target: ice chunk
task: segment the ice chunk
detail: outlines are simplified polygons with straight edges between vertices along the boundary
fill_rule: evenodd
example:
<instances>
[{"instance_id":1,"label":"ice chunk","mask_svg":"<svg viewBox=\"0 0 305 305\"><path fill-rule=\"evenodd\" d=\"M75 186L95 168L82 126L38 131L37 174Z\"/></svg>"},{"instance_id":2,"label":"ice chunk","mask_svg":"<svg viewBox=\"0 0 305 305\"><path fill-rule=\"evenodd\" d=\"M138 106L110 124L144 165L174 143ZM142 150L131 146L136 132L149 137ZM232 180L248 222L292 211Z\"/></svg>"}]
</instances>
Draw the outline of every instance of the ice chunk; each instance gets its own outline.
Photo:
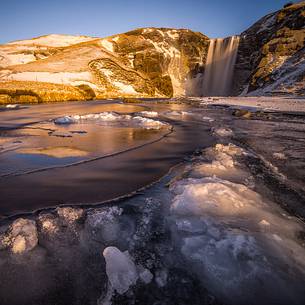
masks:
<instances>
[{"instance_id":1,"label":"ice chunk","mask_svg":"<svg viewBox=\"0 0 305 305\"><path fill-rule=\"evenodd\" d=\"M236 159L237 155L238 157L248 154L241 148L232 144L225 145L221 144L217 144L215 147L206 149L203 153L204 157L210 161L210 163L204 162L198 163L192 167L190 176L195 178L199 178L211 176L215 176L233 182L241 183L245 182L250 183L248 182L252 179L251 175L240 167Z\"/></svg>"},{"instance_id":2,"label":"ice chunk","mask_svg":"<svg viewBox=\"0 0 305 305\"><path fill-rule=\"evenodd\" d=\"M158 112L152 111L141 111L143 112L139 112L139 115L146 117L158 117Z\"/></svg>"},{"instance_id":3,"label":"ice chunk","mask_svg":"<svg viewBox=\"0 0 305 305\"><path fill-rule=\"evenodd\" d=\"M1 239L3 245L10 248L13 253L18 254L29 251L36 247L38 241L38 237L36 225L35 221L27 219L19 218L12 223L9 228L8 231Z\"/></svg>"},{"instance_id":4,"label":"ice chunk","mask_svg":"<svg viewBox=\"0 0 305 305\"><path fill-rule=\"evenodd\" d=\"M219 128L213 129L213 133L221 137L228 137L233 136L233 132L230 128L226 127L221 127Z\"/></svg>"},{"instance_id":5,"label":"ice chunk","mask_svg":"<svg viewBox=\"0 0 305 305\"><path fill-rule=\"evenodd\" d=\"M61 117L54 120L54 123L57 124L72 124L76 122L77 121L70 116L63 116L65 117Z\"/></svg>"},{"instance_id":6,"label":"ice chunk","mask_svg":"<svg viewBox=\"0 0 305 305\"><path fill-rule=\"evenodd\" d=\"M167 126L167 124L156 120L148 119L150 118L145 118L138 116L137 116L132 119L141 127L143 127L149 129L159 129L163 127Z\"/></svg>"},{"instance_id":7,"label":"ice chunk","mask_svg":"<svg viewBox=\"0 0 305 305\"><path fill-rule=\"evenodd\" d=\"M180 183L176 184L176 189L179 188L179 193L174 200L171 209L176 213L181 215L196 214L194 215L211 214L221 216L226 216L238 213L242 215L245 210L248 211L259 204L264 205L259 195L246 187L244 185L236 184L216 178L209 178L197 179L189 179L187 183L183 185Z\"/></svg>"},{"instance_id":8,"label":"ice chunk","mask_svg":"<svg viewBox=\"0 0 305 305\"><path fill-rule=\"evenodd\" d=\"M122 253L118 248L114 247L108 247L103 250L103 255L106 261L106 272L110 283L113 289L117 291L120 295L121 294L125 293L131 286L135 285L139 277L136 266L129 255L128 251Z\"/></svg>"},{"instance_id":9,"label":"ice chunk","mask_svg":"<svg viewBox=\"0 0 305 305\"><path fill-rule=\"evenodd\" d=\"M215 120L214 119L207 116L203 116L202 119L204 121L210 122L214 122Z\"/></svg>"},{"instance_id":10,"label":"ice chunk","mask_svg":"<svg viewBox=\"0 0 305 305\"><path fill-rule=\"evenodd\" d=\"M72 224L79 220L83 215L84 213L83 209L78 208L66 207L60 207L56 209L57 213L62 220L66 223L71 225Z\"/></svg>"}]
</instances>

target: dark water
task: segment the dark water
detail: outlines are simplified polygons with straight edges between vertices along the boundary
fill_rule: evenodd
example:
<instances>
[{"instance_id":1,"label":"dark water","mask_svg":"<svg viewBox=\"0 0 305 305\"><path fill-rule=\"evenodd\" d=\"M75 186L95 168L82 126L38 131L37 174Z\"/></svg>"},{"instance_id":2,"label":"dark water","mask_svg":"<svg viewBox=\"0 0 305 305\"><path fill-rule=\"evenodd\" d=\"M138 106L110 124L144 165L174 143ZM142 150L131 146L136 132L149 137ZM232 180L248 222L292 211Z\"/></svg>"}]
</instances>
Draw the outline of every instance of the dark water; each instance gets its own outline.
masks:
<instances>
[{"instance_id":1,"label":"dark water","mask_svg":"<svg viewBox=\"0 0 305 305\"><path fill-rule=\"evenodd\" d=\"M24 138L26 148L16 149L0 155L1 164L0 169L1 174L0 183L1 194L0 201L0 214L5 215L28 211L61 204L94 204L115 198L134 191L155 181L167 173L170 168L181 161L188 155L198 148L210 146L213 142L208 123L189 116L175 116L166 114L184 106L154 106L154 110L159 111L161 115L159 119L166 121L173 127L172 133L167 130L159 131L146 130L134 128L123 128L92 125L73 124L69 129L84 131L88 134L77 133L70 137L57 137L49 136L47 132L51 127L47 124L29 124L39 119L39 106L33 106L24 110L28 126L1 132L2 137L15 137L17 141ZM58 117L68 113L89 113L113 110L125 113L144 110L137 106L110 104L105 105L87 104L82 108L77 104L58 106L48 112L45 111L45 105L41 106L42 118L46 119ZM61 147L70 148L66 154L80 153L81 156L59 158L49 157L53 150L38 154L32 152L31 147ZM15 124L19 124L22 113L15 110L10 120L6 112L4 127L9 120L11 128L15 118ZM104 156L106 153L115 155L71 166L68 164ZM47 170L40 170L45 167L55 167ZM128 150L137 146L141 146L136 149ZM65 150L58 153L65 155ZM83 152L87 152L86 156L82 156ZM114 154L121 151L125 153Z\"/></svg>"}]
</instances>

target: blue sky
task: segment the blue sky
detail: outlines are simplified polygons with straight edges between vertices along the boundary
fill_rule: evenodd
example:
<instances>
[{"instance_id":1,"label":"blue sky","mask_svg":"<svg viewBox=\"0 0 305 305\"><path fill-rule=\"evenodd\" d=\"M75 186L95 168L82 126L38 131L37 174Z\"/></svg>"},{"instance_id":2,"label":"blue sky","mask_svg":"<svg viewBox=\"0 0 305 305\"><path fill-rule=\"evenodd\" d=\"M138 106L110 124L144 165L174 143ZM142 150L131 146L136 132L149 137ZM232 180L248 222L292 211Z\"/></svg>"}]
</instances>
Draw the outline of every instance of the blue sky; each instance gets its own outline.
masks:
<instances>
[{"instance_id":1,"label":"blue sky","mask_svg":"<svg viewBox=\"0 0 305 305\"><path fill-rule=\"evenodd\" d=\"M240 33L261 17L273 11L280 9L289 0L186 0L182 1L164 0L112 0L106 1L100 0L0 0L1 17L0 22L0 44L13 40L29 38L52 33L65 34L78 34L103 37L141 27L163 27L186 28L201 32L211 37L224 37Z\"/></svg>"}]
</instances>

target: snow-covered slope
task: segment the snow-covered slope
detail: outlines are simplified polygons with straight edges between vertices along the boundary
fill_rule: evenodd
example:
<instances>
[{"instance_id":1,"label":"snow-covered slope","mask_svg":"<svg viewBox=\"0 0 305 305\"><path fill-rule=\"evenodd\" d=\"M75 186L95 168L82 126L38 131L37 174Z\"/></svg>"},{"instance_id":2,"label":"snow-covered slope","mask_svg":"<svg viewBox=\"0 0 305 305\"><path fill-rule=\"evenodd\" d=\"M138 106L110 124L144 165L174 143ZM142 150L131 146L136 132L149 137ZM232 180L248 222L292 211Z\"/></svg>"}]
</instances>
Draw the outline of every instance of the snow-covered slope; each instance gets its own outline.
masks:
<instances>
[{"instance_id":1,"label":"snow-covered slope","mask_svg":"<svg viewBox=\"0 0 305 305\"><path fill-rule=\"evenodd\" d=\"M69 35L55 34L52 34L48 35L42 36L35 38L26 40L22 40L14 41L7 44L10 45L27 45L34 46L32 45L39 46L60 47L64 47L83 42L89 41L94 39L96 38L85 36L77 36Z\"/></svg>"},{"instance_id":2,"label":"snow-covered slope","mask_svg":"<svg viewBox=\"0 0 305 305\"><path fill-rule=\"evenodd\" d=\"M105 38L94 38L82 36L50 35L28 40L13 42L6 45L0 46L0 86L5 82L6 88L9 82L23 81L48 83L75 86L86 86L95 93L96 97L118 97L123 96L146 97L168 97L185 94L185 81L189 73L192 73L205 62L209 40L205 35L187 30L145 28Z\"/></svg>"}]
</instances>

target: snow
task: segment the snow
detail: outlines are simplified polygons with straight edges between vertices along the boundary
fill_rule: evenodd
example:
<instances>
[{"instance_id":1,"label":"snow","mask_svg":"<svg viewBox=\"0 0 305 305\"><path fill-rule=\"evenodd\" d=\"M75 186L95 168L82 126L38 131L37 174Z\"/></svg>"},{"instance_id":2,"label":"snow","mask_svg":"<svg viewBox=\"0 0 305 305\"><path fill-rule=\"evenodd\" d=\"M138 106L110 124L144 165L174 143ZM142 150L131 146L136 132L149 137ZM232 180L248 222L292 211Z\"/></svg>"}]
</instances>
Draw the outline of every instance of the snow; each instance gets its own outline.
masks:
<instances>
[{"instance_id":1,"label":"snow","mask_svg":"<svg viewBox=\"0 0 305 305\"><path fill-rule=\"evenodd\" d=\"M54 83L61 84L76 85L85 84L89 85L94 88L98 87L92 83L92 76L90 72L58 72L54 73L48 72L21 72L19 73L12 73L14 74L0 76L1 79L9 80L26 81L34 81Z\"/></svg>"},{"instance_id":2,"label":"snow","mask_svg":"<svg viewBox=\"0 0 305 305\"><path fill-rule=\"evenodd\" d=\"M142 126L148 129L159 129L165 126L166 126L166 124L159 121L147 118L139 117L141 116L137 116L132 119L140 126Z\"/></svg>"},{"instance_id":3,"label":"snow","mask_svg":"<svg viewBox=\"0 0 305 305\"><path fill-rule=\"evenodd\" d=\"M276 14L272 14L268 17L267 15L267 17L263 23L262 22L261 27L257 33L261 33L261 32L269 30L269 28L275 24L277 16Z\"/></svg>"},{"instance_id":4,"label":"snow","mask_svg":"<svg viewBox=\"0 0 305 305\"><path fill-rule=\"evenodd\" d=\"M121 294L125 293L131 286L135 285L137 281L139 276L135 264L132 260L128 252L121 252L118 248L114 247L108 247L103 251L103 255L106 261L106 271L109 281L111 285L114 290Z\"/></svg>"},{"instance_id":5,"label":"snow","mask_svg":"<svg viewBox=\"0 0 305 305\"><path fill-rule=\"evenodd\" d=\"M113 45L113 43L107 39L102 39L101 41L101 45L107 50L110 52L114 52Z\"/></svg>"},{"instance_id":6,"label":"snow","mask_svg":"<svg viewBox=\"0 0 305 305\"><path fill-rule=\"evenodd\" d=\"M36 61L36 57L32 54L26 54L22 53L16 54L12 54L13 52L13 50L9 51L9 50L5 52L0 50L0 66L4 67L7 66L15 65L24 64L34 61Z\"/></svg>"},{"instance_id":7,"label":"snow","mask_svg":"<svg viewBox=\"0 0 305 305\"><path fill-rule=\"evenodd\" d=\"M7 44L10 45L40 45L54 47L64 47L83 42L84 42L96 39L92 37L82 36L65 35L55 34L50 34L52 35L48 35L39 37L32 39L26 40L22 40L14 41Z\"/></svg>"},{"instance_id":8,"label":"snow","mask_svg":"<svg viewBox=\"0 0 305 305\"><path fill-rule=\"evenodd\" d=\"M171 39L175 40L179 38L179 33L175 30L170 30L166 32Z\"/></svg>"},{"instance_id":9,"label":"snow","mask_svg":"<svg viewBox=\"0 0 305 305\"><path fill-rule=\"evenodd\" d=\"M169 125L160 121L142 117L140 116L123 115L112 112L103 112L101 113L81 115L74 115L57 118L54 121L55 124L71 124L88 121L86 122L107 123L115 123L123 125L139 127L149 129L160 129Z\"/></svg>"},{"instance_id":10,"label":"snow","mask_svg":"<svg viewBox=\"0 0 305 305\"><path fill-rule=\"evenodd\" d=\"M190 100L199 101L201 105L220 105L233 107L236 109L241 108L255 110L275 111L300 112L305 112L305 104L303 98L285 97L258 96L250 96L244 97L240 96L238 97L224 97L215 99L211 97L209 98L190 98ZM301 72L301 68L297 73ZM305 71L305 64L303 68ZM255 91L253 94L259 92Z\"/></svg>"},{"instance_id":11,"label":"snow","mask_svg":"<svg viewBox=\"0 0 305 305\"><path fill-rule=\"evenodd\" d=\"M20 107L20 105L16 104L9 104L5 106L6 108L11 109L15 109Z\"/></svg>"},{"instance_id":12,"label":"snow","mask_svg":"<svg viewBox=\"0 0 305 305\"><path fill-rule=\"evenodd\" d=\"M134 88L132 85L122 83L122 82L117 81L113 81L113 83L122 93L131 94L138 94L138 93Z\"/></svg>"}]
</instances>

